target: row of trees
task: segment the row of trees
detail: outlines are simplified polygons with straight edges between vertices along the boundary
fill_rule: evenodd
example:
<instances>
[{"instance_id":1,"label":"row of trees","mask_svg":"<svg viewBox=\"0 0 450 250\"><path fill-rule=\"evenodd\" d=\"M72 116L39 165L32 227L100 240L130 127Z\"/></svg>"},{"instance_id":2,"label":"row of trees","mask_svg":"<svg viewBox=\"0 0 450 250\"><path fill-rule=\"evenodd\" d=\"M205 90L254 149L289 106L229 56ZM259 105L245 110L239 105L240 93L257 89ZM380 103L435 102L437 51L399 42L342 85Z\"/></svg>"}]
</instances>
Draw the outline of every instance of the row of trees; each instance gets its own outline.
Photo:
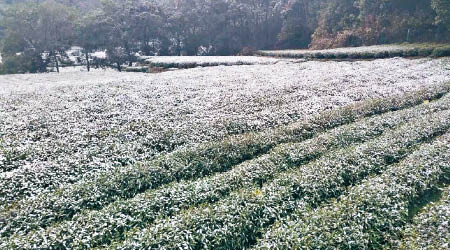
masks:
<instances>
[{"instance_id":1,"label":"row of trees","mask_svg":"<svg viewBox=\"0 0 450 250\"><path fill-rule=\"evenodd\" d=\"M379 44L398 42L428 42L432 41L441 42L448 42L449 38L450 24L448 15L450 8L450 0L357 0L332 0L320 11L318 24L311 37L312 39L311 44L313 48L352 46Z\"/></svg>"},{"instance_id":2,"label":"row of trees","mask_svg":"<svg viewBox=\"0 0 450 250\"><path fill-rule=\"evenodd\" d=\"M55 65L57 70L66 50L75 45L83 48L84 60L89 70L90 53L99 50L106 50L108 58L101 63L116 66L119 71L124 63L130 64L136 60L136 54L149 55L229 55L237 53L246 47L257 48L271 48L277 41L277 36L283 23L282 8L287 4L287 0L274 1L268 0L242 0L238 1L224 0L166 0L162 1L140 0L103 0L97 3L91 2L91 8L87 7L82 0L50 0L18 1L4 11L2 21L4 32L2 51L5 72L43 72L50 64Z\"/></svg>"},{"instance_id":3,"label":"row of trees","mask_svg":"<svg viewBox=\"0 0 450 250\"><path fill-rule=\"evenodd\" d=\"M103 63L114 65L119 69L122 64L135 62L137 53L144 55L228 55L240 53L248 53L251 49L296 48L324 48L344 46L354 46L396 42L448 41L450 37L450 0L7 0L0 3L1 13L0 34L2 41L3 71L8 73L19 72L38 72L45 71L50 63L58 68L60 62L64 61L64 52L73 45L83 47L84 59L89 69L90 53L99 50L107 50L107 59Z\"/></svg>"}]
</instances>

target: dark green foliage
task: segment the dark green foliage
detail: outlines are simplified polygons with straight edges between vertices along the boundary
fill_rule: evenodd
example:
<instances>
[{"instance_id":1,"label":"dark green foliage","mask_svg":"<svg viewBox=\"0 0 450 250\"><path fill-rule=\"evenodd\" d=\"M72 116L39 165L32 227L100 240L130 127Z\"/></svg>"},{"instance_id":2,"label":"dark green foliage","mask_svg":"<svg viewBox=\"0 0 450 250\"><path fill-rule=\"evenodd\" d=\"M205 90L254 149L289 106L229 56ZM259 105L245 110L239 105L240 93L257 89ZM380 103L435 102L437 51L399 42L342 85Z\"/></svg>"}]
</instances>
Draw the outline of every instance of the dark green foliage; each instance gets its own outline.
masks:
<instances>
[{"instance_id":1,"label":"dark green foliage","mask_svg":"<svg viewBox=\"0 0 450 250\"><path fill-rule=\"evenodd\" d=\"M385 52L375 52L374 55L375 58L385 58L389 57L389 53L387 51Z\"/></svg>"},{"instance_id":2,"label":"dark green foliage","mask_svg":"<svg viewBox=\"0 0 450 250\"><path fill-rule=\"evenodd\" d=\"M433 48L419 48L418 51L418 56L424 56L422 57L429 56L430 56L433 51Z\"/></svg>"},{"instance_id":3,"label":"dark green foliage","mask_svg":"<svg viewBox=\"0 0 450 250\"><path fill-rule=\"evenodd\" d=\"M447 46L446 46L435 48L431 54L431 56L435 57L439 57L450 56L450 45L449 45Z\"/></svg>"},{"instance_id":4,"label":"dark green foliage","mask_svg":"<svg viewBox=\"0 0 450 250\"><path fill-rule=\"evenodd\" d=\"M448 31L450 31L450 1L448 0L432 0L432 7L436 14L435 20L437 25L441 25L442 27Z\"/></svg>"},{"instance_id":5,"label":"dark green foliage","mask_svg":"<svg viewBox=\"0 0 450 250\"><path fill-rule=\"evenodd\" d=\"M434 201L418 211L419 213L413 216L412 223L408 225L402 233L402 238L399 242L395 242L395 248L404 250L411 249L440 249L448 243L448 227L443 225L448 225L449 217L448 209L450 206L450 187L447 179L447 185L443 188L443 192L438 192L439 196L438 197L432 196L432 198L438 198L438 201Z\"/></svg>"},{"instance_id":6,"label":"dark green foliage","mask_svg":"<svg viewBox=\"0 0 450 250\"><path fill-rule=\"evenodd\" d=\"M391 50L393 51L389 51L389 57L402 57L404 53L402 52L404 51L398 50Z\"/></svg>"},{"instance_id":7,"label":"dark green foliage","mask_svg":"<svg viewBox=\"0 0 450 250\"><path fill-rule=\"evenodd\" d=\"M344 53L336 53L336 58L340 59L344 59L348 58L348 54Z\"/></svg>"},{"instance_id":8,"label":"dark green foliage","mask_svg":"<svg viewBox=\"0 0 450 250\"><path fill-rule=\"evenodd\" d=\"M59 58L70 45L73 40L73 28L76 14L76 10L50 0L38 4L34 2L27 2L11 6L4 12L2 20L2 25L6 30L2 48L2 55L6 56L9 62L5 62L8 73L43 72L47 71L47 66L51 61L59 72Z\"/></svg>"},{"instance_id":9,"label":"dark green foliage","mask_svg":"<svg viewBox=\"0 0 450 250\"><path fill-rule=\"evenodd\" d=\"M2 58L3 63L2 63L0 72L3 74L26 73L27 72L37 72L36 67L33 66L32 62L30 62L26 56L22 55L16 55L12 56L6 56Z\"/></svg>"},{"instance_id":10,"label":"dark green foliage","mask_svg":"<svg viewBox=\"0 0 450 250\"><path fill-rule=\"evenodd\" d=\"M406 51L405 55L409 57L412 57L419 56L419 50L415 48L414 49L407 51Z\"/></svg>"},{"instance_id":11,"label":"dark green foliage","mask_svg":"<svg viewBox=\"0 0 450 250\"><path fill-rule=\"evenodd\" d=\"M318 59L322 59L326 57L320 52L316 52L318 53L313 54L313 57Z\"/></svg>"},{"instance_id":12,"label":"dark green foliage","mask_svg":"<svg viewBox=\"0 0 450 250\"><path fill-rule=\"evenodd\" d=\"M366 52L361 52L359 56L361 57L359 58L366 59L374 58L375 54L374 53Z\"/></svg>"}]
</instances>

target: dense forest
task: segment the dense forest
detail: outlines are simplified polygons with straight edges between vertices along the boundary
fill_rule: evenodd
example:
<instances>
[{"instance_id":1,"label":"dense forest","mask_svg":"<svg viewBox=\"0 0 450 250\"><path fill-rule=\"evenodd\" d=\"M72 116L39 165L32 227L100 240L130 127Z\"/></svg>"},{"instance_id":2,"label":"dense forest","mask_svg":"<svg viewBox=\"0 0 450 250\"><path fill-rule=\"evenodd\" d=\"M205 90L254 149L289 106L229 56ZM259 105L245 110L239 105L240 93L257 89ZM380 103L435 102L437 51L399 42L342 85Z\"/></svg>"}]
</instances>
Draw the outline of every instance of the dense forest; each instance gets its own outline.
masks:
<instances>
[{"instance_id":1,"label":"dense forest","mask_svg":"<svg viewBox=\"0 0 450 250\"><path fill-rule=\"evenodd\" d=\"M57 64L63 61L64 52L73 45L82 47L86 63L91 62L90 53L100 50L107 52L107 59L101 63L119 66L125 63L130 64L136 60L136 55L220 55L249 54L256 49L310 48L326 48L407 42L448 42L450 38L450 0L33 0L1 0L0 5L0 32L3 61L3 71L12 72L44 72L49 64Z\"/></svg>"}]
</instances>

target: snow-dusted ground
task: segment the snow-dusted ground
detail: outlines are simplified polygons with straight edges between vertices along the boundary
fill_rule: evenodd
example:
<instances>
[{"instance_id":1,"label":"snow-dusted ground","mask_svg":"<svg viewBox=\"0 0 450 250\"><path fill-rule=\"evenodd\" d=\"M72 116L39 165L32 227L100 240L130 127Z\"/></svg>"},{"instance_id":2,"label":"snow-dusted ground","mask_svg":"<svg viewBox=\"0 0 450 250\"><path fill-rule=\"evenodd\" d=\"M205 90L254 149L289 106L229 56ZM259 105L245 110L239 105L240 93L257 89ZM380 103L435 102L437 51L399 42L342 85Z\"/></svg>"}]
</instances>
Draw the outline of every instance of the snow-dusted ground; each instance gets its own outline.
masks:
<instances>
[{"instance_id":1,"label":"snow-dusted ground","mask_svg":"<svg viewBox=\"0 0 450 250\"><path fill-rule=\"evenodd\" d=\"M435 84L450 81L449 59L425 59L411 60L395 58L370 61L348 62L313 62L293 63L288 61L270 65L262 65L200 68L155 74L121 73L112 71L76 72L0 76L0 194L0 203L6 203L50 189L62 184L79 180L83 175L136 162L150 159L163 152L202 142L216 140L231 134L253 131L274 127L308 117L319 112L370 98L397 95Z\"/></svg>"},{"instance_id":2,"label":"snow-dusted ground","mask_svg":"<svg viewBox=\"0 0 450 250\"><path fill-rule=\"evenodd\" d=\"M87 72L87 67L84 65L80 66L76 66L60 67L60 73L66 73ZM91 72L95 71L106 72L113 72L117 70L110 68L100 68L102 67L96 68L92 66L91 66L90 70ZM54 70L53 72L55 72Z\"/></svg>"},{"instance_id":3,"label":"snow-dusted ground","mask_svg":"<svg viewBox=\"0 0 450 250\"><path fill-rule=\"evenodd\" d=\"M222 65L226 66L237 65L251 65L262 64L260 65L273 64L277 63L281 60L273 58L267 58L251 56L156 56L152 57L141 57L141 60L143 60L149 64L156 66L164 67L168 68L172 67L177 68L184 68L215 66Z\"/></svg>"},{"instance_id":4,"label":"snow-dusted ground","mask_svg":"<svg viewBox=\"0 0 450 250\"><path fill-rule=\"evenodd\" d=\"M33 74L0 75L0 95L20 94L38 92L42 93L50 89L59 88L67 86L87 85L105 83L116 80L132 80L139 76L135 74L127 74L118 72L115 70L110 68L104 69L95 69L91 72L86 72L84 66L80 66L78 67L64 67L60 68L61 72L60 74L53 72L49 73ZM142 77L146 77L143 74Z\"/></svg>"}]
</instances>

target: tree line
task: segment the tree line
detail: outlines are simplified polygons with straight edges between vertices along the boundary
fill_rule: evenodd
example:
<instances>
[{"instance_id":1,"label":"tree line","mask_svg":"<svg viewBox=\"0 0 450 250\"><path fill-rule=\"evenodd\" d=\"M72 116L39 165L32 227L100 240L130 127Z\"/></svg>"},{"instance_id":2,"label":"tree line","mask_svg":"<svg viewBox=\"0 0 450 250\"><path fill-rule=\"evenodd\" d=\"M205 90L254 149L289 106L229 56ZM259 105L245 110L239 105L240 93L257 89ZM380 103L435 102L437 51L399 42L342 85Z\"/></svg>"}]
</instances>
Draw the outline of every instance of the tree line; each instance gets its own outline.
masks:
<instances>
[{"instance_id":1,"label":"tree line","mask_svg":"<svg viewBox=\"0 0 450 250\"><path fill-rule=\"evenodd\" d=\"M1 54L3 58L2 73L33 72L45 72L49 65L54 65L59 71L59 64L65 63L65 52L72 46L82 47L83 61L89 69L91 63L114 66L120 71L121 65L135 63L137 55L249 55L256 49L315 48L326 48L380 44L402 42L448 42L450 38L450 0L3 0L0 4L0 24ZM94 62L91 53L99 50L106 51L107 58Z\"/></svg>"}]
</instances>

